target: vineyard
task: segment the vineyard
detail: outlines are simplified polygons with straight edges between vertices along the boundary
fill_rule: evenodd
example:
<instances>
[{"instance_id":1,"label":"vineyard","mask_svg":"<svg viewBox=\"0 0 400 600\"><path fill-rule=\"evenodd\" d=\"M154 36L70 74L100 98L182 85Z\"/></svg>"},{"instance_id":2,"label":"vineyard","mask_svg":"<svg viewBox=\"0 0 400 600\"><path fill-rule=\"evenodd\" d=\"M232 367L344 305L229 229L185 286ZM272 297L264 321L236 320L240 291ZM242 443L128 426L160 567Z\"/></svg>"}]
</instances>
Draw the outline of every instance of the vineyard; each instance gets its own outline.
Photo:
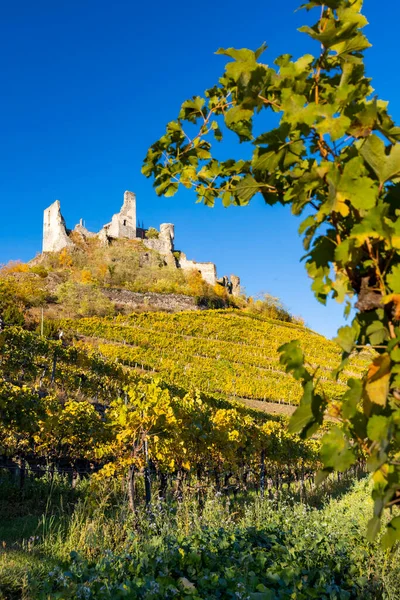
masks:
<instances>
[{"instance_id":1,"label":"vineyard","mask_svg":"<svg viewBox=\"0 0 400 600\"><path fill-rule=\"evenodd\" d=\"M245 398L297 405L301 396L301 385L288 374L280 363L278 349L282 344L296 339L300 340L313 369L318 369L321 389L331 400L343 392L348 378L361 376L366 367L367 358L359 355L351 360L337 382L333 380L332 373L340 361L340 351L337 345L301 326L248 314L238 310L225 311L203 311L195 314L191 313L166 314L158 313L133 314L128 317L120 316L114 319L106 318L91 318L62 322L63 328L84 337L79 346L94 347L104 356L114 362L159 374L166 382L186 390L193 388L227 398Z\"/></svg>"},{"instance_id":2,"label":"vineyard","mask_svg":"<svg viewBox=\"0 0 400 600\"><path fill-rule=\"evenodd\" d=\"M362 538L369 507L364 484L346 497L355 480L365 475L364 457L351 469L316 486L315 475L320 466L320 436L305 441L287 431L287 419L248 407L243 399L259 399L267 409L271 402L298 403L299 385L285 371L279 359L278 346L299 338L314 369L319 369L321 390L333 399L347 377L361 377L368 356L353 357L337 383L330 374L341 357L336 345L304 327L236 310L171 313L148 313L58 321L63 337L58 341L11 325L0 332L0 451L0 542L0 599L103 598L223 598L226 588L234 598L289 598L301 580L305 599L315 589L321 598L379 597L383 585L372 569L370 577L363 576L371 552L377 565L383 565L383 557L369 544L363 547ZM332 518L328 543L303 543L307 536L324 541L326 520ZM339 517L343 506L351 506L352 516ZM244 571L239 567L244 555L249 563ZM322 431L329 435L333 422ZM305 524L312 518L312 529ZM331 559L325 562L330 547Z\"/></svg>"},{"instance_id":3,"label":"vineyard","mask_svg":"<svg viewBox=\"0 0 400 600\"><path fill-rule=\"evenodd\" d=\"M248 474L255 468L259 478L259 462L262 454L265 469L274 467L287 473L304 471L305 467L315 470L317 441L304 442L287 433L283 422L230 400L196 391L193 384L182 386L172 377L162 378L141 369L132 369L103 356L95 349L88 349L87 344L64 345L59 341L47 340L33 333L17 328L7 328L1 335L1 350L0 367L2 375L1 393L2 422L0 430L2 453L23 473L26 467L39 468L52 463L54 467L89 471L89 467L100 476L112 477L133 465L139 473L148 463L157 474L196 473L197 477L211 471L217 479L228 472L232 475Z\"/></svg>"},{"instance_id":4,"label":"vineyard","mask_svg":"<svg viewBox=\"0 0 400 600\"><path fill-rule=\"evenodd\" d=\"M148 149L141 174L152 179L156 193L167 201L183 186L202 204L245 207L256 195L268 205L285 205L303 219L298 230L305 251L302 257L316 301L342 304L346 321L331 341L308 328L273 295L248 297L234 276L217 279L214 264L186 261L185 254L173 250L173 226L164 222L159 231L137 227L134 194L97 236L81 224L70 232L58 210L58 200L44 212L44 251L26 264L18 261L0 267L0 600L395 600L400 598L400 129L388 113L388 103L376 96L363 64L363 53L370 45L362 29L369 23L362 13L363 0L311 0L301 7L319 19L298 29L311 37L319 53L292 60L290 46L281 57L261 57L269 48L220 48L216 53L227 57L226 69L202 96L190 96ZM225 27L237 38L276 18L276 40L291 39L285 28L289 18L278 20L280 7L223 6L218 14L194 6L149 6L151 27L137 17L136 7L72 7L67 16L57 6L46 12L46 24L56 23L60 43L55 54L45 53L47 29L41 15L29 14L29 27L20 27L22 11L10 20L11 61L25 91L44 69L60 76L65 90L96 89L98 100L91 119L72 102L71 114L51 113L51 93L42 98L47 109L33 112L40 126L31 128L61 140L56 148L72 148L60 127L56 129L60 115L73 133L77 114L83 142L94 123L103 149L113 150L119 128L108 127L113 114L122 115L137 139L158 128L157 118L169 114L182 69L196 85L197 66L207 75L203 52L210 39L226 39ZM224 222L201 246L211 250L226 234L260 281L264 231L240 221L237 230ZM264 276L273 281L277 269L291 289L288 299L304 293L288 259L298 244L286 239L286 214L269 241ZM19 153L39 146L38 178L30 161L18 157L18 169L27 164L39 182L42 164L54 166L44 190L50 190L61 170L52 157L41 160L47 146L58 161L66 153L52 150L55 144L13 144ZM141 92L155 121L148 127L140 102L131 103L127 72L139 55L146 85ZM7 205L4 223L26 240L23 222L30 214L21 191ZM84 162L87 151L66 166L69 178L65 190L94 173ZM192 31L195 18L202 25L202 37L194 36L183 61L177 34ZM90 190L99 208L106 202L110 182L103 178L100 193L90 178ZM18 123L27 122L19 102L9 121L14 143L13 115ZM106 164L91 142L91 164ZM156 93L165 80L165 63L170 83L165 94ZM108 58L97 68L99 42ZM41 31L39 53L29 35ZM112 93L120 78L125 94ZM197 230L205 232L206 223L199 218ZM143 35L151 34L143 54ZM391 55L389 46L384 53L385 66ZM127 105L113 104L121 96Z\"/></svg>"}]
</instances>

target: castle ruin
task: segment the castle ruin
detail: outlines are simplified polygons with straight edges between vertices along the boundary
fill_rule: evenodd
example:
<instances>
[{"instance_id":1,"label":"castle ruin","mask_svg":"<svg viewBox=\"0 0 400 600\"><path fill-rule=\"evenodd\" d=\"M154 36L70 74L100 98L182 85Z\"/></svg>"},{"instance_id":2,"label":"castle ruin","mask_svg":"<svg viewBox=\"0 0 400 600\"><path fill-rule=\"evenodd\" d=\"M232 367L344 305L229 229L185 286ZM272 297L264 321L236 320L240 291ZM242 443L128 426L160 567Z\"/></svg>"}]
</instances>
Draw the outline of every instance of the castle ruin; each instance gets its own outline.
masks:
<instances>
[{"instance_id":1,"label":"castle ruin","mask_svg":"<svg viewBox=\"0 0 400 600\"><path fill-rule=\"evenodd\" d=\"M83 224L82 220L71 230L67 229L65 221L61 213L60 201L56 200L44 211L43 234L43 252L58 252L64 248L74 249L75 244L70 234L74 232L85 238L97 237L104 244L108 244L117 239L140 239L146 247L158 252L164 259L166 263L185 270L197 270L206 282L212 286L219 284L224 286L234 295L240 295L240 279L233 274L230 281L226 276L217 280L217 273L215 264L210 262L198 262L188 259L184 253L174 253L174 225L170 223L161 223L158 237L146 237L148 230L137 227L136 206L136 195L129 191L125 191L123 204L119 213L114 214L110 222L103 226L98 233L89 232Z\"/></svg>"}]
</instances>

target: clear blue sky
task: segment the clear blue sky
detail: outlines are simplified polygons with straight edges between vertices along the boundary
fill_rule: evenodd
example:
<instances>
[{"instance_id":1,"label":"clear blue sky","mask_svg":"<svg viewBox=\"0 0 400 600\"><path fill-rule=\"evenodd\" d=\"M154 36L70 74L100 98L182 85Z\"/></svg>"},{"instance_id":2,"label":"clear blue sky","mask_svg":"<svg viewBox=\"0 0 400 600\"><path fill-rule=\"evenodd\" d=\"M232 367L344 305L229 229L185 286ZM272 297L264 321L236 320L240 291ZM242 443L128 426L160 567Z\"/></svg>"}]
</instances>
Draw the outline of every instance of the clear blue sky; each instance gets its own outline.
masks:
<instances>
[{"instance_id":1,"label":"clear blue sky","mask_svg":"<svg viewBox=\"0 0 400 600\"><path fill-rule=\"evenodd\" d=\"M267 208L259 198L246 208L211 209L195 204L193 194L184 190L172 199L157 198L148 179L140 174L142 160L149 145L163 134L165 123L176 117L181 102L215 83L224 66L224 58L213 54L218 47L256 47L264 41L269 45L264 61L270 64L277 55L288 52L296 57L310 50L309 38L295 29L311 18L304 11L293 12L300 2L296 0L268 1L261 4L204 0L198 3L181 0L144 2L129 0L70 0L66 2L17 0L2 3L0 34L0 52L2 57L0 107L0 193L1 207L0 230L0 264L12 259L28 260L41 250L42 210L56 199L60 199L68 226L73 226L82 216L90 229L97 230L119 209L125 188L137 192L138 216L148 226L157 226L162 222L174 222L176 226L176 245L192 259L216 262L219 275L234 273L240 275L247 292L253 294L263 291L279 296L291 311L304 317L310 327L331 337L342 322L342 307L332 302L326 309L314 300L303 265L298 262L303 250L297 234L298 221L283 207ZM400 3L395 0L366 0L364 11L370 22L366 32L374 47L367 52L367 70L380 97L390 100L391 115L400 122L400 105L398 75L398 24L400 20Z\"/></svg>"}]
</instances>

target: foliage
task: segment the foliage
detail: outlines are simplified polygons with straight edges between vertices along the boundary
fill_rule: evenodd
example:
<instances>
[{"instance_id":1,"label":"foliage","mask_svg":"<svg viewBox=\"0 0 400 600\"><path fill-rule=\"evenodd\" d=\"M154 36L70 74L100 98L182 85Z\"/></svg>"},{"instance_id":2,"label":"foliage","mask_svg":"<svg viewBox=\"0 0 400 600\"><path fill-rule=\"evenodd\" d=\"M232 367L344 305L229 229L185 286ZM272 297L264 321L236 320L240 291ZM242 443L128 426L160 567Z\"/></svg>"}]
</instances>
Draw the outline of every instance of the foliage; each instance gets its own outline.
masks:
<instances>
[{"instance_id":1,"label":"foliage","mask_svg":"<svg viewBox=\"0 0 400 600\"><path fill-rule=\"evenodd\" d=\"M25 320L23 312L15 304L11 304L6 305L2 311L2 315L5 325L15 325L22 326L25 324Z\"/></svg>"},{"instance_id":2,"label":"foliage","mask_svg":"<svg viewBox=\"0 0 400 600\"><path fill-rule=\"evenodd\" d=\"M91 238L85 241L77 240L77 247L72 251L65 248L60 253L45 253L36 258L33 267L28 263L11 263L0 270L0 310L11 307L8 313L8 324L22 324L22 317L15 314L20 310L27 326L34 330L40 319L40 308L44 307L47 318L56 318L60 316L72 317L113 314L115 310L119 312L129 310L127 306L110 301L104 291L108 289L126 289L133 292L146 293L183 294L195 297L199 305L219 308L240 303L225 293L217 293L213 287L205 282L197 271L193 273L167 264L159 253L144 246L141 240L115 240L106 248L96 239ZM158 231L149 229L154 240Z\"/></svg>"},{"instance_id":3,"label":"foliage","mask_svg":"<svg viewBox=\"0 0 400 600\"><path fill-rule=\"evenodd\" d=\"M286 322L293 322L294 318L286 309L278 298L274 297L267 293L265 293L260 298L252 299L247 308L248 312L262 315L269 318L276 319Z\"/></svg>"},{"instance_id":4,"label":"foliage","mask_svg":"<svg viewBox=\"0 0 400 600\"><path fill-rule=\"evenodd\" d=\"M159 237L159 231L153 227L150 227L146 232L146 238L149 239L158 239Z\"/></svg>"},{"instance_id":5,"label":"foliage","mask_svg":"<svg viewBox=\"0 0 400 600\"><path fill-rule=\"evenodd\" d=\"M217 52L231 59L219 83L206 91L204 97L196 97L183 103L177 120L169 123L165 134L148 151L143 169L145 176L154 176L157 193L172 196L181 185L195 188L198 200L211 207L219 197L224 205L247 205L256 193L261 193L266 203L290 203L293 213L304 217L299 230L303 237L306 267L316 298L324 304L330 296L346 305L345 314L349 314L352 299L358 294L357 312L352 324L339 330L338 341L343 350L343 360L336 375L346 367L351 352L367 346L375 347L376 354L362 382L352 379L336 408L341 426L324 438L324 474L345 468L355 460L354 448L358 447L369 455L368 466L374 478L374 517L370 523L369 536L377 534L383 509L400 503L400 365L400 260L399 256L400 198L400 130L388 114L387 103L374 96L370 81L365 75L362 52L370 45L362 31L367 22L361 12L363 0L315 0L304 5L307 10L318 7L320 14L317 24L299 29L320 44L319 56L308 54L294 61L288 53L278 57L272 67L259 61L266 45L253 52L247 49L221 49ZM303 399L292 423L292 430L309 435L321 425L329 401L319 386L319 374L304 368L302 353L296 344L283 347L282 361L303 385ZM219 161L213 153L210 138L222 139L224 126L252 147L252 159ZM400 537L400 520L395 516L386 530L383 543L390 546ZM259 133L258 119L264 119L264 111L272 112L276 120L276 128Z\"/></svg>"},{"instance_id":6,"label":"foliage","mask_svg":"<svg viewBox=\"0 0 400 600\"><path fill-rule=\"evenodd\" d=\"M47 319L43 319L43 325L41 321L35 329L36 333L40 333L41 335L43 329L43 335L47 338L54 339L58 339L59 335L59 326L57 322L52 320Z\"/></svg>"},{"instance_id":7,"label":"foliage","mask_svg":"<svg viewBox=\"0 0 400 600\"><path fill-rule=\"evenodd\" d=\"M112 319L88 319L62 321L63 331L70 331L83 335L105 356L112 360L118 360L130 367L138 367L157 373L166 381L185 390L193 387L207 393L218 394L228 397L249 398L297 405L301 397L302 386L285 372L285 368L279 361L278 347L284 342L300 338L303 350L307 350L309 362L313 369L319 368L320 385L331 398L339 398L346 388L345 383L348 377L360 378L368 363L369 353L352 358L338 381L332 381L330 374L340 359L340 348L334 343L300 326L266 318L261 315L237 310L227 311L216 310L171 314L153 313L133 314L128 317L122 316Z\"/></svg>"},{"instance_id":8,"label":"foliage","mask_svg":"<svg viewBox=\"0 0 400 600\"><path fill-rule=\"evenodd\" d=\"M116 474L124 475L131 466L141 472L149 459L158 471L174 473L179 469L196 472L223 472L229 469L236 473L245 466L258 468L260 453L264 450L266 467L294 473L305 467L316 469L316 440L304 441L286 432L284 423L270 421L268 416L227 401L223 401L191 391L179 394L160 381L148 381L114 363L108 362L87 348L64 347L62 342L49 340L18 328L7 328L1 335L0 373L2 380L0 387L0 451L2 455L27 459L32 462L43 459L49 464L74 464L80 459L102 467L101 476L112 477ZM148 455L144 452L144 441L147 445Z\"/></svg>"},{"instance_id":9,"label":"foliage","mask_svg":"<svg viewBox=\"0 0 400 600\"><path fill-rule=\"evenodd\" d=\"M279 503L250 495L237 499L218 496L210 490L201 507L194 497L186 495L184 501L160 501L151 506L151 512L139 511L136 517L136 526L118 497L109 498L106 493L99 493L95 503L82 501L60 522L49 515L43 518L43 525L28 537L21 527L10 537L10 520L16 530L18 520L3 519L0 525L0 539L7 539L7 547L0 557L0 591L7 597L17 597L23 588L23 598L92 598L96 600L111 598L247 598L256 599L353 598L378 599L398 596L398 552L389 558L375 545L365 542L364 533L370 504L365 483L359 483L347 494L315 509L303 504L294 503L289 495L284 495ZM57 478L53 484L54 496L62 486L63 481ZM21 550L15 542L19 533L25 537ZM45 487L37 482L40 493L36 497L46 497ZM84 482L79 482L78 493L85 494ZM7 490L14 499L16 492L8 484ZM52 511L57 509L56 499L51 499ZM12 540L15 551L7 549ZM9 502L6 497L1 505L6 506Z\"/></svg>"},{"instance_id":10,"label":"foliage","mask_svg":"<svg viewBox=\"0 0 400 600\"><path fill-rule=\"evenodd\" d=\"M111 301L96 287L87 283L76 283L69 281L58 286L57 295L58 302L62 305L65 312L69 317L82 316L91 316L96 315L103 316L113 314L114 307Z\"/></svg>"},{"instance_id":11,"label":"foliage","mask_svg":"<svg viewBox=\"0 0 400 600\"><path fill-rule=\"evenodd\" d=\"M17 271L18 279L14 278L12 274L6 274L3 269L0 273L0 312L6 325L24 325L25 322L24 311L31 306L39 306L45 301L47 294L39 278L34 280L29 277L25 278L25 271Z\"/></svg>"}]
</instances>

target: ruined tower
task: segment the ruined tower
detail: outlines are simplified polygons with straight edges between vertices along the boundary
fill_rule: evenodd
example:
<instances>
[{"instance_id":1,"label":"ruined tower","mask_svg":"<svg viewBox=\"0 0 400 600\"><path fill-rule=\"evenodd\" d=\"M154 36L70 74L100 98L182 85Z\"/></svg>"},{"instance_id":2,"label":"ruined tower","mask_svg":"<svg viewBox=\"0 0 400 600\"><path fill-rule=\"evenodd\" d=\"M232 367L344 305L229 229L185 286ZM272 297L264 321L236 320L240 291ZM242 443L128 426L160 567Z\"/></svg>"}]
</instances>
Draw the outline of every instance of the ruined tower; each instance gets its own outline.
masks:
<instances>
[{"instance_id":1,"label":"ruined tower","mask_svg":"<svg viewBox=\"0 0 400 600\"><path fill-rule=\"evenodd\" d=\"M123 204L119 213L113 215L111 222L104 227L107 237L115 239L124 238L132 239L136 238L136 197L134 193L129 191L125 191Z\"/></svg>"},{"instance_id":2,"label":"ruined tower","mask_svg":"<svg viewBox=\"0 0 400 600\"><path fill-rule=\"evenodd\" d=\"M61 213L59 200L57 200L44 211L43 232L43 252L55 252L59 251L65 247L72 247L73 243L68 236L64 219Z\"/></svg>"},{"instance_id":3,"label":"ruined tower","mask_svg":"<svg viewBox=\"0 0 400 600\"><path fill-rule=\"evenodd\" d=\"M60 210L60 202L57 200L44 211L43 238L43 252L58 252L64 248L72 249L77 247L75 243L78 239L84 241L89 238L97 238L101 244L106 246L115 240L122 239L140 239L143 246L159 253L167 265L184 270L199 272L204 280L212 286L219 284L225 287L234 295L240 295L240 279L232 274L230 282L227 277L217 280L216 264L209 262L200 262L189 260L183 252L175 253L174 248L175 231L173 223L162 223L156 235L147 237L148 230L136 227L136 197L133 192L125 191L123 203L120 212L113 215L111 221L102 227L98 233L90 232L84 225L82 218L72 231L66 228L65 222Z\"/></svg>"}]
</instances>

